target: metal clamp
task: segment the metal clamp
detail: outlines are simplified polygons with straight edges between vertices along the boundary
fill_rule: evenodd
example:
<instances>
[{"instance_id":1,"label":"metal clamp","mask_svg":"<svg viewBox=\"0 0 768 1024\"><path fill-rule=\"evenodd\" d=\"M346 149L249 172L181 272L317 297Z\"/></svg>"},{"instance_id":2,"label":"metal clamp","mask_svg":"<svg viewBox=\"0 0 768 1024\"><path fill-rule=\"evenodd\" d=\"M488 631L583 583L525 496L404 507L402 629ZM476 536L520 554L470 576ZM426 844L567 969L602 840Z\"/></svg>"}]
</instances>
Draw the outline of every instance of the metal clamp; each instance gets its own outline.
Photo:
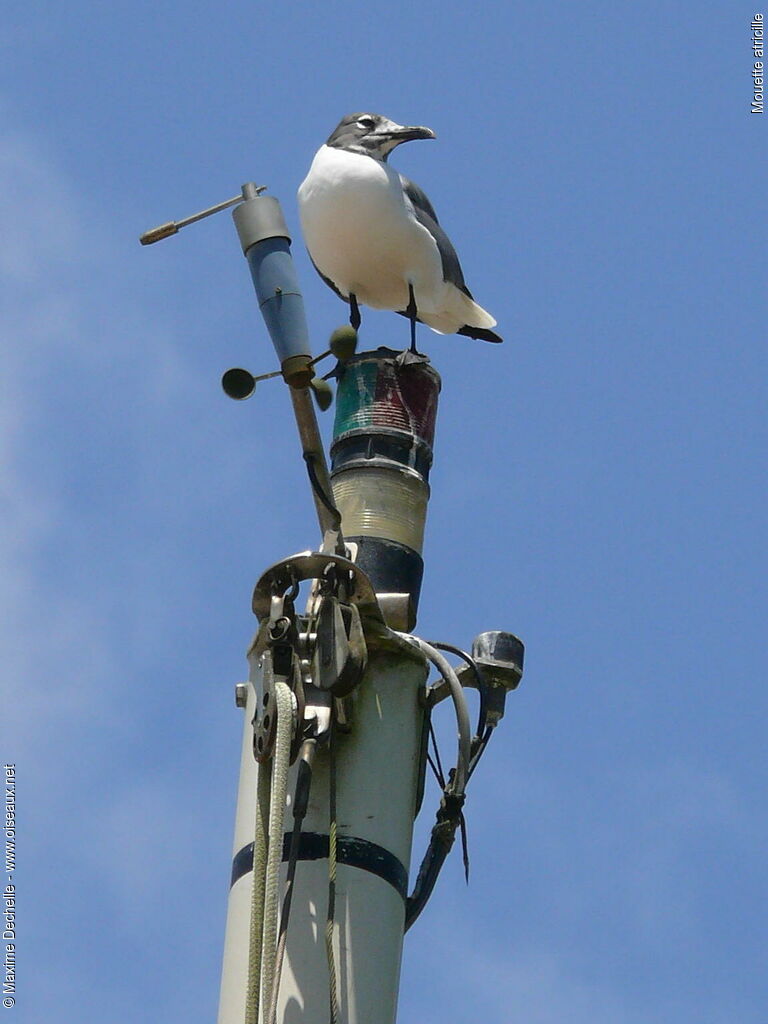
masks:
<instances>
[{"instance_id":1,"label":"metal clamp","mask_svg":"<svg viewBox=\"0 0 768 1024\"><path fill-rule=\"evenodd\" d=\"M344 602L332 594L321 596L315 623L316 637L312 659L312 678L314 685L323 691L330 691L337 699L346 696L361 682L367 663L367 650L359 611L356 605Z\"/></svg>"},{"instance_id":2,"label":"metal clamp","mask_svg":"<svg viewBox=\"0 0 768 1024\"><path fill-rule=\"evenodd\" d=\"M352 561L338 554L312 551L305 551L274 564L259 579L253 593L252 610L261 623L270 613L272 597L275 593L284 592L298 582L305 580L322 580L330 567L334 567L338 577L346 577L347 592L346 599L348 603L356 605L364 618L376 618L383 623L375 592L368 576Z\"/></svg>"},{"instance_id":3,"label":"metal clamp","mask_svg":"<svg viewBox=\"0 0 768 1024\"><path fill-rule=\"evenodd\" d=\"M262 764L272 757L276 735L275 683L279 680L288 684L295 698L295 723L303 722L304 715L304 695L298 644L298 639L293 601L298 593L298 584L294 582L287 593L273 593L270 598L269 619L262 624L265 628L262 640L265 644L262 654L262 676L261 699L257 703L252 722L254 734L253 739L254 758ZM303 738L301 728L295 728L291 753L292 761L297 755Z\"/></svg>"}]
</instances>

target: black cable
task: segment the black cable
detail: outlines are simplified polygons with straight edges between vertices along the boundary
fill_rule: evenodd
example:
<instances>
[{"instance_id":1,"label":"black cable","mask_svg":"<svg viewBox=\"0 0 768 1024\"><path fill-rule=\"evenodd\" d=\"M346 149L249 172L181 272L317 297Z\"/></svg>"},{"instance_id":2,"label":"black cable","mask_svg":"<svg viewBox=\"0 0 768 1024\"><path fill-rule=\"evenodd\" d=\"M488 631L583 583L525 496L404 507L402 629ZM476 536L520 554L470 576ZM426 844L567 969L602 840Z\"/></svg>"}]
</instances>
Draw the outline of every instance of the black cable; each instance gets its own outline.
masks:
<instances>
[{"instance_id":1,"label":"black cable","mask_svg":"<svg viewBox=\"0 0 768 1024\"><path fill-rule=\"evenodd\" d=\"M435 734L431 721L430 722L430 736L435 754L436 766L428 752L427 758L434 775L445 793L446 785ZM469 862L468 841L466 819L462 810L459 816L459 822L462 846L463 863L465 872L465 879L468 885L469 879ZM470 763L467 780L468 782L484 747L479 749L475 757Z\"/></svg>"},{"instance_id":2,"label":"black cable","mask_svg":"<svg viewBox=\"0 0 768 1024\"><path fill-rule=\"evenodd\" d=\"M317 497L325 507L334 517L334 529L340 530L342 518L339 510L324 490L318 478L314 462L317 457L315 453L305 451L303 455L307 468L308 474L313 491Z\"/></svg>"},{"instance_id":3,"label":"black cable","mask_svg":"<svg viewBox=\"0 0 768 1024\"><path fill-rule=\"evenodd\" d=\"M467 774L468 782L486 748L495 727L487 722L487 682L475 660L466 652L452 644L431 642L432 646L449 652L463 659L473 671L477 684L480 702L477 730L472 742L473 752Z\"/></svg>"},{"instance_id":4,"label":"black cable","mask_svg":"<svg viewBox=\"0 0 768 1024\"><path fill-rule=\"evenodd\" d=\"M430 641L431 646L441 650L445 650L464 660L472 670L475 676L480 702L478 722L476 733L478 738L482 735L486 727L487 709L487 684L475 660L468 653L453 645L446 643L439 643Z\"/></svg>"},{"instance_id":5,"label":"black cable","mask_svg":"<svg viewBox=\"0 0 768 1024\"><path fill-rule=\"evenodd\" d=\"M469 882L469 857L466 820L463 811L464 796L457 798L451 791L454 769L446 785L434 730L430 720L429 735L434 752L434 760L427 749L427 760L443 791L443 795L427 850L420 866L412 894L407 899L406 908L405 931L409 929L421 913L433 890L438 876L454 842L456 829L460 830L465 881ZM480 706L477 732L472 743L474 751L467 770L467 782L485 750L494 726L487 723L487 684L474 659L466 652L452 645L444 643L432 643L433 647L448 651L463 659L471 668L475 676L480 699Z\"/></svg>"},{"instance_id":6,"label":"black cable","mask_svg":"<svg viewBox=\"0 0 768 1024\"><path fill-rule=\"evenodd\" d=\"M438 769L429 752L427 752L426 758L429 765L437 782L442 785L441 778L441 773L439 773Z\"/></svg>"},{"instance_id":7,"label":"black cable","mask_svg":"<svg viewBox=\"0 0 768 1024\"><path fill-rule=\"evenodd\" d=\"M467 775L469 781L488 745L490 738L494 731L494 726L487 725L482 737L480 738L479 742L470 762Z\"/></svg>"},{"instance_id":8,"label":"black cable","mask_svg":"<svg viewBox=\"0 0 768 1024\"><path fill-rule=\"evenodd\" d=\"M453 845L456 830L461 824L464 795L456 796L450 792L451 777L444 792L431 834L428 848L420 866L412 894L407 898L404 931L408 930L421 913L430 896L443 865ZM465 870L468 870L468 860L465 860Z\"/></svg>"},{"instance_id":9,"label":"black cable","mask_svg":"<svg viewBox=\"0 0 768 1024\"><path fill-rule=\"evenodd\" d=\"M469 884L469 874L470 864L468 846L468 840L466 819L462 810L459 820L461 840L462 844L462 852L466 883Z\"/></svg>"},{"instance_id":10,"label":"black cable","mask_svg":"<svg viewBox=\"0 0 768 1024\"><path fill-rule=\"evenodd\" d=\"M434 731L430 720L429 735L434 751L434 761L428 749L426 753L427 761L443 789L443 794L425 855L421 863L413 891L407 898L406 907L405 932L409 929L421 913L433 890L438 876L454 842L456 830L460 828L465 879L469 880L469 859L466 821L463 811L464 793L457 797L452 791L455 768L451 772L446 785ZM450 644L433 642L431 646L451 653L465 661L475 675L480 703L477 731L472 741L473 753L466 771L468 781L488 743L494 727L488 723L488 687L485 679L475 660L466 652Z\"/></svg>"},{"instance_id":11,"label":"black cable","mask_svg":"<svg viewBox=\"0 0 768 1024\"><path fill-rule=\"evenodd\" d=\"M433 767L437 779L442 789L445 789L445 780L433 725L430 718L429 729L429 733L433 748L436 765L436 769Z\"/></svg>"}]
</instances>

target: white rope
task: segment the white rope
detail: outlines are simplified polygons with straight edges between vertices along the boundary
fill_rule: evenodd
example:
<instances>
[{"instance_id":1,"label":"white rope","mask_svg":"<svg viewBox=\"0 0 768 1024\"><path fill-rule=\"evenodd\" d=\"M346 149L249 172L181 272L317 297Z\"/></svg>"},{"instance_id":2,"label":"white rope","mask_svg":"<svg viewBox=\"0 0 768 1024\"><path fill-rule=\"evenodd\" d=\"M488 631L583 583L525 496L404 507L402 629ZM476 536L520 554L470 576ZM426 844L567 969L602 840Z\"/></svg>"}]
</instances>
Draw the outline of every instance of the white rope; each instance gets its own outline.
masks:
<instances>
[{"instance_id":1,"label":"white rope","mask_svg":"<svg viewBox=\"0 0 768 1024\"><path fill-rule=\"evenodd\" d=\"M277 942L277 926L280 866L282 861L283 829L290 755L293 709L290 688L279 680L275 685L276 725L275 747L269 766L260 763L258 767L257 798L254 835L254 851L245 1024L259 1024L260 1006L268 1008L271 1002Z\"/></svg>"},{"instance_id":2,"label":"white rope","mask_svg":"<svg viewBox=\"0 0 768 1024\"><path fill-rule=\"evenodd\" d=\"M282 861L284 824L290 756L293 711L290 687L280 680L275 685L276 711L277 721L275 748L273 753L269 819L268 848L265 876L261 979L261 1004L267 1009L275 999L272 990L275 971L277 944L280 866Z\"/></svg>"},{"instance_id":3,"label":"white rope","mask_svg":"<svg viewBox=\"0 0 768 1024\"><path fill-rule=\"evenodd\" d=\"M255 819L252 890L249 941L248 976L246 995L246 1007L245 1024L258 1024L260 985L262 962L262 947L265 885L268 839L268 823L270 808L271 770L272 761L268 764L258 764L256 812Z\"/></svg>"}]
</instances>

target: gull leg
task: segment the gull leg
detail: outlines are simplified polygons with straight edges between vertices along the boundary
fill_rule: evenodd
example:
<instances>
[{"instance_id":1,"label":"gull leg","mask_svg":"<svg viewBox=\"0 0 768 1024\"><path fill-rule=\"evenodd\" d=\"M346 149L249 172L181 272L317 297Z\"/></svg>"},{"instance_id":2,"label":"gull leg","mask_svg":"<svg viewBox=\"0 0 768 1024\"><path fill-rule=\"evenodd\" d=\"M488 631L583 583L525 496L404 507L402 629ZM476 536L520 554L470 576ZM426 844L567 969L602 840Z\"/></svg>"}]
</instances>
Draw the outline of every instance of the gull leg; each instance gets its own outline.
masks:
<instances>
[{"instance_id":1,"label":"gull leg","mask_svg":"<svg viewBox=\"0 0 768 1024\"><path fill-rule=\"evenodd\" d=\"M422 354L418 353L416 346L416 335L417 307L413 287L409 282L409 303L405 311L405 315L410 319L410 337L411 341L410 348L403 351L397 358L397 363L402 366L406 366L413 363L429 361L427 356Z\"/></svg>"},{"instance_id":2,"label":"gull leg","mask_svg":"<svg viewBox=\"0 0 768 1024\"><path fill-rule=\"evenodd\" d=\"M416 324L417 310L413 286L409 282L409 303L406 312L410 321L411 329L411 339L410 352L418 355L416 347Z\"/></svg>"}]
</instances>

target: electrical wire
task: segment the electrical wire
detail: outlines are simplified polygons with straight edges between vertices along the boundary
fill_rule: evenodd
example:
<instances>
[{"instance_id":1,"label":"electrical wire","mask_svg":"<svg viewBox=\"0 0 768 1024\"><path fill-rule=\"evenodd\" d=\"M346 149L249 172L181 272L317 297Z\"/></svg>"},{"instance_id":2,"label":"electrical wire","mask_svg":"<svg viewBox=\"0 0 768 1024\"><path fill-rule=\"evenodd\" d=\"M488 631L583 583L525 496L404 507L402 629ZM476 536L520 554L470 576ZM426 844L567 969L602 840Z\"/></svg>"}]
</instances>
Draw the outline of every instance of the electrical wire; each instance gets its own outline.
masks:
<instances>
[{"instance_id":1,"label":"electrical wire","mask_svg":"<svg viewBox=\"0 0 768 1024\"><path fill-rule=\"evenodd\" d=\"M316 457L315 453L306 450L303 455L307 468L308 474L313 491L317 497L329 512L333 515L335 520L334 529L339 530L341 526L342 517L340 511L321 485L314 463Z\"/></svg>"},{"instance_id":2,"label":"electrical wire","mask_svg":"<svg viewBox=\"0 0 768 1024\"><path fill-rule=\"evenodd\" d=\"M438 782L443 790L446 784L434 728L430 719L429 728L429 735L432 745L434 757L434 765L431 757L428 755L429 761Z\"/></svg>"},{"instance_id":3,"label":"electrical wire","mask_svg":"<svg viewBox=\"0 0 768 1024\"><path fill-rule=\"evenodd\" d=\"M464 795L458 796L450 793L450 784L445 788L432 830L428 847L419 869L412 893L407 897L404 930L408 931L423 910L432 892L443 865L453 845L456 831L463 821L462 808L464 801ZM464 851L465 872L469 869L465 842L463 836L462 843Z\"/></svg>"},{"instance_id":4,"label":"electrical wire","mask_svg":"<svg viewBox=\"0 0 768 1024\"><path fill-rule=\"evenodd\" d=\"M495 727L491 724L487 725L483 734L476 746L469 767L468 774L468 778L471 778L478 764L488 745L490 739L493 734Z\"/></svg>"},{"instance_id":5,"label":"electrical wire","mask_svg":"<svg viewBox=\"0 0 768 1024\"><path fill-rule=\"evenodd\" d=\"M481 671L474 658L462 649L447 643L430 641L431 645L437 649L447 651L464 660L473 672L476 681L480 704L476 732L478 738L485 732L487 713L487 683Z\"/></svg>"},{"instance_id":6,"label":"electrical wire","mask_svg":"<svg viewBox=\"0 0 768 1024\"><path fill-rule=\"evenodd\" d=\"M446 786L436 737L431 720L428 729L433 748L434 758L427 750L427 760L437 781L444 793ZM468 884L469 878L469 860L467 830L465 815L461 810L458 820L461 838L463 863L465 871L465 878ZM472 768L470 764L469 776L471 777Z\"/></svg>"},{"instance_id":7,"label":"electrical wire","mask_svg":"<svg viewBox=\"0 0 768 1024\"><path fill-rule=\"evenodd\" d=\"M487 721L488 687L487 682L475 659L465 651L453 645L443 642L431 642L432 646L440 650L445 650L463 659L473 672L476 681L480 702L476 732L471 744L472 752L467 774L467 781L471 778L487 746L495 727Z\"/></svg>"},{"instance_id":8,"label":"electrical wire","mask_svg":"<svg viewBox=\"0 0 768 1024\"><path fill-rule=\"evenodd\" d=\"M458 729L458 742L457 763L449 783L452 796L462 797L467 783L471 756L471 728L466 700L463 690L454 670L443 655L435 647L423 640L410 634L398 632L397 635L421 651L438 670L448 686L455 709Z\"/></svg>"},{"instance_id":9,"label":"electrical wire","mask_svg":"<svg viewBox=\"0 0 768 1024\"><path fill-rule=\"evenodd\" d=\"M431 894L443 864L453 844L456 830L463 822L462 808L465 800L465 789L468 779L472 753L472 741L470 720L465 696L455 671L436 647L410 634L396 633L400 637L418 649L437 669L448 687L455 709L458 734L458 746L456 766L450 770L447 781L443 785L443 795L430 838L429 846L420 866L413 892L408 898L406 904L405 931L409 929L422 911ZM465 863L465 871L468 870L465 835L462 835ZM437 754L438 763L432 767L440 778L443 774Z\"/></svg>"}]
</instances>

